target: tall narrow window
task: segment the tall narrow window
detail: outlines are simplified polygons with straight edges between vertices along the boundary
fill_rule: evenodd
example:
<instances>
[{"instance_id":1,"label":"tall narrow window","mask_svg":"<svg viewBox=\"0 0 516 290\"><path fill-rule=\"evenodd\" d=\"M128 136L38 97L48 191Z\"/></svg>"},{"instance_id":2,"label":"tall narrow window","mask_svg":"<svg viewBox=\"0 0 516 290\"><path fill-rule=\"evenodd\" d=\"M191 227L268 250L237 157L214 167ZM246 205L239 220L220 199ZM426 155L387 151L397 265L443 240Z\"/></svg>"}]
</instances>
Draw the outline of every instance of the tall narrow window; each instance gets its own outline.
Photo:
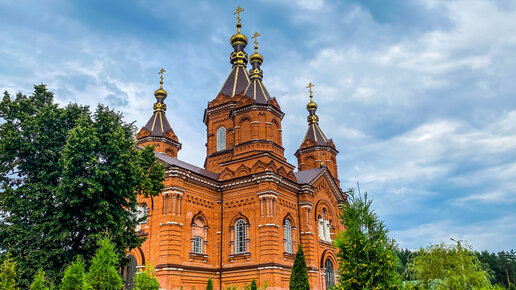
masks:
<instances>
[{"instance_id":1,"label":"tall narrow window","mask_svg":"<svg viewBox=\"0 0 516 290\"><path fill-rule=\"evenodd\" d=\"M203 253L202 246L203 241L202 237L196 236L193 239L193 253L201 254Z\"/></svg>"},{"instance_id":2,"label":"tall narrow window","mask_svg":"<svg viewBox=\"0 0 516 290\"><path fill-rule=\"evenodd\" d=\"M246 252L246 224L244 220L243 219L239 219L235 224L235 254L244 253Z\"/></svg>"},{"instance_id":3,"label":"tall narrow window","mask_svg":"<svg viewBox=\"0 0 516 290\"><path fill-rule=\"evenodd\" d=\"M285 240L285 252L290 253L292 253L292 229L291 224L289 220L285 220L284 228L285 234L284 232Z\"/></svg>"},{"instance_id":4,"label":"tall narrow window","mask_svg":"<svg viewBox=\"0 0 516 290\"><path fill-rule=\"evenodd\" d=\"M332 288L335 284L334 269L332 261L328 258L327 258L325 262L325 269L326 274L325 279L326 289L332 289Z\"/></svg>"},{"instance_id":5,"label":"tall narrow window","mask_svg":"<svg viewBox=\"0 0 516 290\"><path fill-rule=\"evenodd\" d=\"M220 127L217 131L217 151L221 151L226 149L226 130L224 127Z\"/></svg>"}]
</instances>

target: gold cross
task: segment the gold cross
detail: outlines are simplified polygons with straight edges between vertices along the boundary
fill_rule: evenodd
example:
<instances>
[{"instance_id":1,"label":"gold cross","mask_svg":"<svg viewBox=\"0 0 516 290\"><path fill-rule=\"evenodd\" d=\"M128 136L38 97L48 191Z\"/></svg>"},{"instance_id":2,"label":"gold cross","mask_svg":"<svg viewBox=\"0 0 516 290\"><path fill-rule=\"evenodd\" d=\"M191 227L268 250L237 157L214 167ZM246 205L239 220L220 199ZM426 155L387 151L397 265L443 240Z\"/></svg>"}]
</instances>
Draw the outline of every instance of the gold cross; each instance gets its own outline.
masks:
<instances>
[{"instance_id":1,"label":"gold cross","mask_svg":"<svg viewBox=\"0 0 516 290\"><path fill-rule=\"evenodd\" d=\"M160 76L160 83L163 83L163 73L167 71L162 68L161 69L159 72Z\"/></svg>"},{"instance_id":2,"label":"gold cross","mask_svg":"<svg viewBox=\"0 0 516 290\"><path fill-rule=\"evenodd\" d=\"M255 46L259 45L258 44L258 37L262 35L261 34L257 32L255 32L252 38L255 39L254 42Z\"/></svg>"},{"instance_id":3,"label":"gold cross","mask_svg":"<svg viewBox=\"0 0 516 290\"><path fill-rule=\"evenodd\" d=\"M237 18L239 24L241 20L240 16L240 12L244 11L244 9L239 6L237 6L237 8L235 12L233 13L234 15L237 14Z\"/></svg>"},{"instance_id":4,"label":"gold cross","mask_svg":"<svg viewBox=\"0 0 516 290\"><path fill-rule=\"evenodd\" d=\"M312 87L316 86L310 82L306 88L308 88L309 89L310 97L312 97Z\"/></svg>"}]
</instances>

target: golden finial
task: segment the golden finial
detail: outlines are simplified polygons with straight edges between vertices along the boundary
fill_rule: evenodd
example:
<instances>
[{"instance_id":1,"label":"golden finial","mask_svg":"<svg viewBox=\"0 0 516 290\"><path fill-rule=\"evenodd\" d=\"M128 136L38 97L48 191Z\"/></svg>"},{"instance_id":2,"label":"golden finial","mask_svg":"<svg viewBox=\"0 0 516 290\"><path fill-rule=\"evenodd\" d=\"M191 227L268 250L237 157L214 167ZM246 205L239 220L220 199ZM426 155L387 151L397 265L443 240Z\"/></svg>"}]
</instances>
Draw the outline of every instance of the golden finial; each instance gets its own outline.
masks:
<instances>
[{"instance_id":1,"label":"golden finial","mask_svg":"<svg viewBox=\"0 0 516 290\"><path fill-rule=\"evenodd\" d=\"M252 38L254 39L254 45L255 43L254 49L255 47L255 52L257 52L258 46L258 37L262 35L261 34L257 32L255 32Z\"/></svg>"},{"instance_id":2,"label":"golden finial","mask_svg":"<svg viewBox=\"0 0 516 290\"><path fill-rule=\"evenodd\" d=\"M238 33L240 33L240 23L241 19L240 17L240 13L244 11L246 9L244 9L239 6L238 5L234 13L233 14L233 15L237 15L237 25Z\"/></svg>"},{"instance_id":3,"label":"golden finial","mask_svg":"<svg viewBox=\"0 0 516 290\"><path fill-rule=\"evenodd\" d=\"M160 76L160 88L162 88L163 82L163 73L167 71L166 70L162 68L161 69L159 72Z\"/></svg>"},{"instance_id":4,"label":"golden finial","mask_svg":"<svg viewBox=\"0 0 516 290\"><path fill-rule=\"evenodd\" d=\"M310 82L307 86L306 88L310 89L309 90L309 94L310 100L308 104L307 105L307 110L311 111L315 111L317 109L317 105L314 101L313 103L313 96L312 87L316 86Z\"/></svg>"}]
</instances>

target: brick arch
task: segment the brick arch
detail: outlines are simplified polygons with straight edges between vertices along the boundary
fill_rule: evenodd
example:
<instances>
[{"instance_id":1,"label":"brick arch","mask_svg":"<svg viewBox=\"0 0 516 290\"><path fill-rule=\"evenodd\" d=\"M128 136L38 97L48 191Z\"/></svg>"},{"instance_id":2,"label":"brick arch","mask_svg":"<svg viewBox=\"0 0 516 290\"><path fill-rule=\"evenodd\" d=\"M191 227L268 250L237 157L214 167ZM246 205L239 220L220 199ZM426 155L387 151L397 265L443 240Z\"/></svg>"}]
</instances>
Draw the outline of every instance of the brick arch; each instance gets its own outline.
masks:
<instances>
[{"instance_id":1,"label":"brick arch","mask_svg":"<svg viewBox=\"0 0 516 290\"><path fill-rule=\"evenodd\" d=\"M208 227L208 220L205 215L202 211L197 212L192 218L191 223L191 225L195 225L194 224L197 219L201 219L202 220L205 227Z\"/></svg>"},{"instance_id":2,"label":"brick arch","mask_svg":"<svg viewBox=\"0 0 516 290\"><path fill-rule=\"evenodd\" d=\"M241 143L249 140L252 138L251 119L250 117L246 115L241 118L238 123L239 129L239 139Z\"/></svg>"},{"instance_id":3,"label":"brick arch","mask_svg":"<svg viewBox=\"0 0 516 290\"><path fill-rule=\"evenodd\" d=\"M323 208L326 208L327 211L329 216L328 215L328 219L334 221L337 217L334 212L330 202L324 199L320 199L316 204L315 209L315 220L317 221L319 215Z\"/></svg>"},{"instance_id":4,"label":"brick arch","mask_svg":"<svg viewBox=\"0 0 516 290\"><path fill-rule=\"evenodd\" d=\"M321 257L320 264L320 268L324 268L326 259L330 259L336 269L338 267L338 265L335 253L334 251L329 249L325 249L322 254Z\"/></svg>"},{"instance_id":5,"label":"brick arch","mask_svg":"<svg viewBox=\"0 0 516 290\"><path fill-rule=\"evenodd\" d=\"M292 226L292 228L295 228L295 220L291 214L289 213L287 213L284 217L282 223L283 224L285 224L285 221L288 220L289 220Z\"/></svg>"},{"instance_id":6,"label":"brick arch","mask_svg":"<svg viewBox=\"0 0 516 290\"><path fill-rule=\"evenodd\" d=\"M141 248L140 247L134 248L125 255L131 255L135 257L138 265L145 265L145 257L143 252Z\"/></svg>"},{"instance_id":7,"label":"brick arch","mask_svg":"<svg viewBox=\"0 0 516 290\"><path fill-rule=\"evenodd\" d=\"M237 220L242 219L246 222L246 225L250 225L249 219L241 212L239 212L231 219L230 226L234 226Z\"/></svg>"},{"instance_id":8,"label":"brick arch","mask_svg":"<svg viewBox=\"0 0 516 290\"><path fill-rule=\"evenodd\" d=\"M267 166L268 170L270 171L277 172L278 169L277 168L273 161L272 161L268 163Z\"/></svg>"},{"instance_id":9,"label":"brick arch","mask_svg":"<svg viewBox=\"0 0 516 290\"><path fill-rule=\"evenodd\" d=\"M281 127L279 122L274 118L271 123L272 123L272 140L279 145L281 145L281 135L280 131Z\"/></svg>"},{"instance_id":10,"label":"brick arch","mask_svg":"<svg viewBox=\"0 0 516 290\"><path fill-rule=\"evenodd\" d=\"M315 168L315 158L311 155L309 155L305 157L303 161L304 163L304 167L308 169Z\"/></svg>"},{"instance_id":11,"label":"brick arch","mask_svg":"<svg viewBox=\"0 0 516 290\"><path fill-rule=\"evenodd\" d=\"M235 174L234 173L234 172L227 168L226 168L219 174L219 178L222 179L228 179L233 178Z\"/></svg>"},{"instance_id":12,"label":"brick arch","mask_svg":"<svg viewBox=\"0 0 516 290\"><path fill-rule=\"evenodd\" d=\"M259 172L264 171L267 165L263 162L259 160L253 165L251 169L251 173L255 173Z\"/></svg>"},{"instance_id":13,"label":"brick arch","mask_svg":"<svg viewBox=\"0 0 516 290\"><path fill-rule=\"evenodd\" d=\"M282 167L281 166L278 170L278 174L279 174L284 177L287 177L287 173L285 169Z\"/></svg>"},{"instance_id":14,"label":"brick arch","mask_svg":"<svg viewBox=\"0 0 516 290\"><path fill-rule=\"evenodd\" d=\"M243 165L240 165L236 171L235 176L238 177L242 176L249 175L251 172L250 168L242 164Z\"/></svg>"}]
</instances>

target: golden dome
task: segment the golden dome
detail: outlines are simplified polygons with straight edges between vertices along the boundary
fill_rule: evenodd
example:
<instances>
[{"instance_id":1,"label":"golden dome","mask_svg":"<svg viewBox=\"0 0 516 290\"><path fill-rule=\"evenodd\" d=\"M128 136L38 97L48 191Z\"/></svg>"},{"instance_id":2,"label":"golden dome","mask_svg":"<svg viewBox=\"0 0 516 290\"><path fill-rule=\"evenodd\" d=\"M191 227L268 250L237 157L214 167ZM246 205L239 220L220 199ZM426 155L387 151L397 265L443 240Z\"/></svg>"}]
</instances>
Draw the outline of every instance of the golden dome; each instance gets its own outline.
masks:
<instances>
[{"instance_id":1,"label":"golden dome","mask_svg":"<svg viewBox=\"0 0 516 290\"><path fill-rule=\"evenodd\" d=\"M256 62L260 62L260 64L263 63L263 56L256 51L250 56L250 58L249 59L251 63Z\"/></svg>"},{"instance_id":2,"label":"golden dome","mask_svg":"<svg viewBox=\"0 0 516 290\"><path fill-rule=\"evenodd\" d=\"M317 110L317 106L318 107L316 103L314 102L313 102L312 98L311 98L309 103L308 103L306 107L307 109L307 110L311 111L309 110L315 110L313 111Z\"/></svg>"},{"instance_id":3,"label":"golden dome","mask_svg":"<svg viewBox=\"0 0 516 290\"><path fill-rule=\"evenodd\" d=\"M160 85L160 88L155 91L154 94L156 98L161 97L165 98L167 97L167 93Z\"/></svg>"},{"instance_id":4,"label":"golden dome","mask_svg":"<svg viewBox=\"0 0 516 290\"><path fill-rule=\"evenodd\" d=\"M241 24L239 23L237 23L237 33L232 36L231 35L230 42L232 46L239 44L241 44L245 46L248 44L248 40L246 36L240 33Z\"/></svg>"}]
</instances>

